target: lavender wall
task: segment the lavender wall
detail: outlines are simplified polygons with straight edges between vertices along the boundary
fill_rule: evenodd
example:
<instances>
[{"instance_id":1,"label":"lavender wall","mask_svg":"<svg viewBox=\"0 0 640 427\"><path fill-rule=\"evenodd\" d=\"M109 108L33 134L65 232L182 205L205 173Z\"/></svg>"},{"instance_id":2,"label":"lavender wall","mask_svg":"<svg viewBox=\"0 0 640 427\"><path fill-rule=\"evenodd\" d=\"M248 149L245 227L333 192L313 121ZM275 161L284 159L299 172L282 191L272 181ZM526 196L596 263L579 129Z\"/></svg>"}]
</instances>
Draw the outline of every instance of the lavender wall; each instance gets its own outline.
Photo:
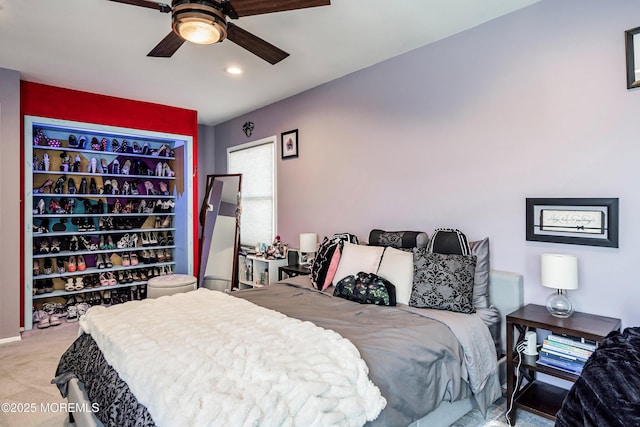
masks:
<instances>
[{"instance_id":1,"label":"lavender wall","mask_svg":"<svg viewBox=\"0 0 640 427\"><path fill-rule=\"evenodd\" d=\"M576 254L580 263L580 289L571 293L579 310L623 318L623 326L640 325L640 288L635 269L640 257L640 247L633 244L640 234L638 184L640 180L640 119L640 91L626 91L623 31L640 25L640 3L636 0L600 1L544 0L534 5L465 32L365 69L215 127L215 170L219 173L226 171L226 147L249 141L241 131L243 121L255 122L253 140L299 128L300 158L278 162L278 234L296 247L299 232L315 231L322 235L349 230L365 240L371 228L423 230L429 232L438 227L459 227L473 240L490 236L492 268L519 272L525 275L525 302L543 303L549 290L539 285L539 254L550 252ZM620 197L620 249L612 249L525 241L525 197Z\"/></svg>"}]
</instances>

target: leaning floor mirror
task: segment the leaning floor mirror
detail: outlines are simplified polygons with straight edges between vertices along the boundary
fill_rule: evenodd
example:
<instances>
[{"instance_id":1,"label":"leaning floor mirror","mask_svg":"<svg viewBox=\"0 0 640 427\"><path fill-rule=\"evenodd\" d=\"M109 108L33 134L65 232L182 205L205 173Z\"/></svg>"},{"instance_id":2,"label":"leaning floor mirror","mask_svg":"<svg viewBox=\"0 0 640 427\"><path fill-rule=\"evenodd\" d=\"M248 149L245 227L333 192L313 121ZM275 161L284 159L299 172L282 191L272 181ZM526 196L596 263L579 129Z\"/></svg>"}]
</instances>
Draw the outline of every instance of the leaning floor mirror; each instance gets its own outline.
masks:
<instances>
[{"instance_id":1,"label":"leaning floor mirror","mask_svg":"<svg viewBox=\"0 0 640 427\"><path fill-rule=\"evenodd\" d=\"M237 278L238 249L240 233L240 221L241 174L229 174L227 175L207 175L205 196L200 212L200 222L202 226L199 273L199 283L201 287L216 290L230 292L236 284Z\"/></svg>"}]
</instances>

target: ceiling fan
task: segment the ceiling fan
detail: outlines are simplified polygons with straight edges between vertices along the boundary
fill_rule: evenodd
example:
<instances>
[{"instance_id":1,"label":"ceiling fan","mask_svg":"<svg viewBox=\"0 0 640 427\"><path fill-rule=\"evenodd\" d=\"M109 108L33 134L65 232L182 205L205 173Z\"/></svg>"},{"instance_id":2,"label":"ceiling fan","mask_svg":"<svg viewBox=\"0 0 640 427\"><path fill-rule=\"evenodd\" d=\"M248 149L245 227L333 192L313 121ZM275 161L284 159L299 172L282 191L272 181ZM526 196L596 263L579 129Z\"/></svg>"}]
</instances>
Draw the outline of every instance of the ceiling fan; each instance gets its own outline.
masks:
<instances>
[{"instance_id":1,"label":"ceiling fan","mask_svg":"<svg viewBox=\"0 0 640 427\"><path fill-rule=\"evenodd\" d=\"M172 31L149 52L147 56L154 57L171 57L185 41L201 44L208 44L221 42L226 38L245 49L272 64L276 64L288 56L288 53L228 21L227 18L236 19L243 16L256 15L328 5L331 0L173 0L171 5L145 0L109 0L115 2L128 4L157 10L163 13L172 13Z\"/></svg>"}]
</instances>

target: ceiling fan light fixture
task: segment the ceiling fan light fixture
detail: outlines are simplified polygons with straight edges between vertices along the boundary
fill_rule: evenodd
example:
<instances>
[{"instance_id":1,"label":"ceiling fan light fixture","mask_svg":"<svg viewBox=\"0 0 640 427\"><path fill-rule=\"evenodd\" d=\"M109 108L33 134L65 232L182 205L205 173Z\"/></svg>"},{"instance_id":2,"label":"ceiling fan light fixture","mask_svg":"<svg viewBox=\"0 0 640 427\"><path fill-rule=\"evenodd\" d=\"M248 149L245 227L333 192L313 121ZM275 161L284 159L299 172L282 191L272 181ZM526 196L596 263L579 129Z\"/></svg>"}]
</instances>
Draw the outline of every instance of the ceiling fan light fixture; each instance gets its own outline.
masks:
<instances>
[{"instance_id":1,"label":"ceiling fan light fixture","mask_svg":"<svg viewBox=\"0 0 640 427\"><path fill-rule=\"evenodd\" d=\"M198 44L212 44L224 40L227 35L227 29L226 20L224 14L216 8L212 1L200 1L184 2L180 1L174 2L174 7L172 13L173 22L172 26L174 31L181 37L190 42Z\"/></svg>"}]
</instances>

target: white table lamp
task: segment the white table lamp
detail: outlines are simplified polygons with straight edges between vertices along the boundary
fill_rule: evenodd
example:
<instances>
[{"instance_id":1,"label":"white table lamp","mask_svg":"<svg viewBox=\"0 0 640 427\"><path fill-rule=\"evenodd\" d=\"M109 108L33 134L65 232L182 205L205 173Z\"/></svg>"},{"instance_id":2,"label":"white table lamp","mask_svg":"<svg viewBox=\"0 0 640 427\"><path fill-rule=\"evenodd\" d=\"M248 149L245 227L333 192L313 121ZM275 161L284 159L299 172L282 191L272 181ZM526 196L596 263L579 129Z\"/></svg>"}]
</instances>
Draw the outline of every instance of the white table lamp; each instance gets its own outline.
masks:
<instances>
[{"instance_id":1,"label":"white table lamp","mask_svg":"<svg viewBox=\"0 0 640 427\"><path fill-rule=\"evenodd\" d=\"M317 233L300 233L300 252L301 258L300 265L310 264L313 259L313 255L317 250L317 242L318 238Z\"/></svg>"},{"instance_id":2,"label":"white table lamp","mask_svg":"<svg viewBox=\"0 0 640 427\"><path fill-rule=\"evenodd\" d=\"M541 282L543 286L556 289L557 291L549 296L546 301L546 309L554 316L564 318L570 317L574 311L573 305L567 295L566 290L578 289L578 261L576 256L561 254L541 254Z\"/></svg>"}]
</instances>

